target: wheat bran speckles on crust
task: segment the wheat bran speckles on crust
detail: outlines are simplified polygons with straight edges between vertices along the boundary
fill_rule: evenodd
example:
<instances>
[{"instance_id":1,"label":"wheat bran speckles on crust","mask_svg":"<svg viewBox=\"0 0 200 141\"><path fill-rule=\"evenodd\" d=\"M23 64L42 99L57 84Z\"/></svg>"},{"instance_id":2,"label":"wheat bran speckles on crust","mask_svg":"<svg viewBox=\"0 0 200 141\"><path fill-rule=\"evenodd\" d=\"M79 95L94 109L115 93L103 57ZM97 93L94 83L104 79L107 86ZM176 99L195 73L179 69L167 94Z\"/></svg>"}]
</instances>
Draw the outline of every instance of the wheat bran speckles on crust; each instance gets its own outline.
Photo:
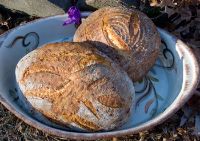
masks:
<instances>
[{"instance_id":1,"label":"wheat bran speckles on crust","mask_svg":"<svg viewBox=\"0 0 200 141\"><path fill-rule=\"evenodd\" d=\"M76 31L74 37L73 41L78 42L87 41L94 45L99 50L104 53L122 67L134 81L138 81L148 72L155 62L158 57L159 52L160 48L160 37L155 25L153 23L146 15L136 10L132 9L128 9L116 7L104 7L94 12L86 19L84 21L79 27ZM95 27L95 30L92 28Z\"/></svg>"},{"instance_id":2,"label":"wheat bran speckles on crust","mask_svg":"<svg viewBox=\"0 0 200 141\"><path fill-rule=\"evenodd\" d=\"M46 45L27 55L18 63L16 70L16 77L19 84L20 88L29 102L32 103L33 107L52 120L59 124L72 126L91 131L108 130L118 127L127 121L130 114L126 111L131 108L134 101L134 89L133 84L127 75L121 68L105 55L87 43L57 43ZM48 106L45 108L42 106Z\"/></svg>"}]
</instances>

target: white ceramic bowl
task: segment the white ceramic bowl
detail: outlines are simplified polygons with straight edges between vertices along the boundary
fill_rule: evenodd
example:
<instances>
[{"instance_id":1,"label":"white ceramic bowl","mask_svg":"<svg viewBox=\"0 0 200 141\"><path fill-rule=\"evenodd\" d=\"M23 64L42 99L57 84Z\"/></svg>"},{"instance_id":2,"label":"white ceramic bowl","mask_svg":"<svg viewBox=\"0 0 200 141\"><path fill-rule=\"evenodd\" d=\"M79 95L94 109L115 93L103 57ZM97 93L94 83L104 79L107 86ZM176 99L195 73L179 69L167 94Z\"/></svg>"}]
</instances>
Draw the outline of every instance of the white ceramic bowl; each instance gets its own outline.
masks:
<instances>
[{"instance_id":1,"label":"white ceramic bowl","mask_svg":"<svg viewBox=\"0 0 200 141\"><path fill-rule=\"evenodd\" d=\"M118 129L106 132L88 133L80 132L67 128L63 128L52 123L40 114L35 111L28 105L24 101L23 95L18 88L15 78L15 68L17 63L25 54L44 44L51 42L56 42L71 41L76 30L75 25L61 26L66 18L66 14L57 16L40 19L18 27L0 36L0 100L2 104L19 118L28 124L45 132L66 138L81 139L94 139L108 137L119 136L136 133L140 131L149 129L156 125L160 124L175 113L192 95L198 84L199 69L196 58L194 56L190 48L181 41L162 29L158 29L162 40L162 50L159 58L154 66L144 79L142 83L135 83L137 104L133 114L125 125ZM88 16L90 13L82 13L82 16Z\"/></svg>"}]
</instances>

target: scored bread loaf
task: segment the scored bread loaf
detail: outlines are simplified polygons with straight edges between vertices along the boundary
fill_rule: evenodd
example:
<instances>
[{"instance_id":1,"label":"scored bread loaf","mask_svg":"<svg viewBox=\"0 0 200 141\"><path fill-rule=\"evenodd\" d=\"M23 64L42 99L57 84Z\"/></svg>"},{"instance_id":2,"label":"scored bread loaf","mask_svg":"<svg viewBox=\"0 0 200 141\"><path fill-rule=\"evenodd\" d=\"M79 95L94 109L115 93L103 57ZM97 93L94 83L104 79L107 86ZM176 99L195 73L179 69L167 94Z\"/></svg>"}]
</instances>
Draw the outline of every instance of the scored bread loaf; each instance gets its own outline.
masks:
<instances>
[{"instance_id":1,"label":"scored bread loaf","mask_svg":"<svg viewBox=\"0 0 200 141\"><path fill-rule=\"evenodd\" d=\"M131 113L134 102L134 96L135 94L133 84L125 71L124 71L109 58L87 43L77 43L68 42L64 43L56 43L48 44L31 52L21 59L17 65L16 70L16 79L20 88L27 100L31 103L34 108L50 119L62 125L66 125L72 127L77 127L81 129L89 131L110 130L118 127L126 122Z\"/></svg>"},{"instance_id":2,"label":"scored bread loaf","mask_svg":"<svg viewBox=\"0 0 200 141\"><path fill-rule=\"evenodd\" d=\"M146 15L134 9L130 9L118 7L104 7L94 12L87 18L83 22L78 28L75 33L73 41L78 42L87 41L96 46L100 51L104 53L122 67L134 81L141 80L144 75L148 72L155 62L159 54L160 41L160 37L155 25L153 23Z\"/></svg>"}]
</instances>

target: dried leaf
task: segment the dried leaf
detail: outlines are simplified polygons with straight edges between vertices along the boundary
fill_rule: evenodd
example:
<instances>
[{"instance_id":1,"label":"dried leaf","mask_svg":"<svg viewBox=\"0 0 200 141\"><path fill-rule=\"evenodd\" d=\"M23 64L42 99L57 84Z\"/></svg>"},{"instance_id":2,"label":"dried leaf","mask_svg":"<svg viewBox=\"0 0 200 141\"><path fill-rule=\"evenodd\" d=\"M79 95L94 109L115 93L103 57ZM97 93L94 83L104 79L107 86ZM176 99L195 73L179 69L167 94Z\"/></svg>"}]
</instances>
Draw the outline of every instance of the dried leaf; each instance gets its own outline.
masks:
<instances>
[{"instance_id":1,"label":"dried leaf","mask_svg":"<svg viewBox=\"0 0 200 141\"><path fill-rule=\"evenodd\" d=\"M115 137L113 137L112 141L117 141L119 140Z\"/></svg>"},{"instance_id":2,"label":"dried leaf","mask_svg":"<svg viewBox=\"0 0 200 141\"><path fill-rule=\"evenodd\" d=\"M162 7L169 6L173 7L176 6L175 3L172 2L172 0L162 0L160 4L158 6L162 8Z\"/></svg>"},{"instance_id":3,"label":"dried leaf","mask_svg":"<svg viewBox=\"0 0 200 141\"><path fill-rule=\"evenodd\" d=\"M158 5L158 1L156 0L151 0L150 5L153 6L157 6Z\"/></svg>"},{"instance_id":4,"label":"dried leaf","mask_svg":"<svg viewBox=\"0 0 200 141\"><path fill-rule=\"evenodd\" d=\"M145 113L147 113L150 107L153 103L155 99L150 99L152 100L149 100L146 104L144 109Z\"/></svg>"},{"instance_id":5,"label":"dried leaf","mask_svg":"<svg viewBox=\"0 0 200 141\"><path fill-rule=\"evenodd\" d=\"M175 13L176 11L174 9L167 7L166 6L164 12L168 14L169 17Z\"/></svg>"}]
</instances>

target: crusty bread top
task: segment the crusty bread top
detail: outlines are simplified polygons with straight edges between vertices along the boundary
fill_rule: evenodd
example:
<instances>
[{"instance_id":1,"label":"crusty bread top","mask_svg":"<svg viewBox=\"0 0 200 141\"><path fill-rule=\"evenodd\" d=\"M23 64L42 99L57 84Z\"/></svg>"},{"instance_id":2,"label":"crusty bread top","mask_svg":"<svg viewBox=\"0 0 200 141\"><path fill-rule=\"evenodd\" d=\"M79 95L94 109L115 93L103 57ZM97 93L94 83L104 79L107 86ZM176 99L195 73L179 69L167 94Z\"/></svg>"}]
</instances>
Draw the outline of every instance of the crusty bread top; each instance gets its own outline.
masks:
<instances>
[{"instance_id":1,"label":"crusty bread top","mask_svg":"<svg viewBox=\"0 0 200 141\"><path fill-rule=\"evenodd\" d=\"M136 81L141 79L149 70L155 62L157 58L159 53L160 41L160 37L156 28L152 21L144 14L134 9L129 9L117 7L106 7L98 10L94 12L85 20L83 22L79 27L76 32L74 36L74 41L77 42L88 41L96 46L101 51L111 58L116 62L120 64L120 66L126 70L131 78Z\"/></svg>"},{"instance_id":2,"label":"crusty bread top","mask_svg":"<svg viewBox=\"0 0 200 141\"><path fill-rule=\"evenodd\" d=\"M71 125L84 129L96 131L99 130L109 130L118 127L126 121L130 114L133 105L134 97L134 88L132 82L124 71L110 59L88 43L73 43L67 42L65 43L58 43L48 44L31 52L21 59L16 68L16 77L19 84L20 88L29 102L38 110L48 117L62 124Z\"/></svg>"}]
</instances>

